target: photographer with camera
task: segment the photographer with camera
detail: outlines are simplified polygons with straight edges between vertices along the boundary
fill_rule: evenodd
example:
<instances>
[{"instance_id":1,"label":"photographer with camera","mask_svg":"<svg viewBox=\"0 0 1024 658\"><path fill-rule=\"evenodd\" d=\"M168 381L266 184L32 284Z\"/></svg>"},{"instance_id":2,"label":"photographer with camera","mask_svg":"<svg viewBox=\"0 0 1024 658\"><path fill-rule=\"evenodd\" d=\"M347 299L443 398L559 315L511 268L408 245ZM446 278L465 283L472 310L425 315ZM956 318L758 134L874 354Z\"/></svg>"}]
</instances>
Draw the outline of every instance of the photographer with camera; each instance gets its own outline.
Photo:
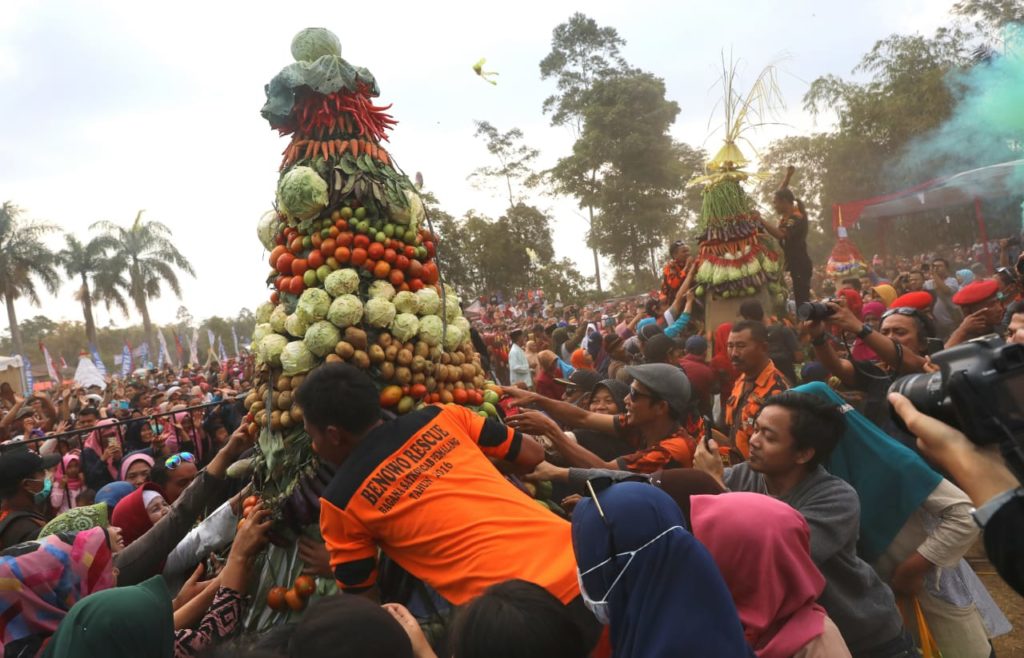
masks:
<instances>
[{"instance_id":1,"label":"photographer with camera","mask_svg":"<svg viewBox=\"0 0 1024 658\"><path fill-rule=\"evenodd\" d=\"M863 414L889 433L900 439L890 418L885 396L892 381L901 374L925 372L928 341L932 331L930 319L919 309L912 306L894 306L883 313L878 331L856 317L851 310L834 302L829 301L801 306L798 310L798 316L805 321L803 327L811 337L816 359L847 388L863 392L865 396ZM826 323L845 332L856 336L877 355L878 360L868 361L842 358L836 351L826 330ZM903 303L899 297L894 303ZM908 302L916 301L911 297Z\"/></svg>"},{"instance_id":2,"label":"photographer with camera","mask_svg":"<svg viewBox=\"0 0 1024 658\"><path fill-rule=\"evenodd\" d=\"M1024 428L1020 427L1019 404L1017 415L1018 426L1007 428L1015 434L1003 439L1003 454L1015 455L1017 477L994 445L979 444L976 438L970 438L955 427L918 410L914 401L895 391L888 396L894 410L915 436L921 453L939 467L949 473L961 489L967 493L976 507L973 513L975 520L982 529L986 553L1001 577L1020 594L1024 596L1024 494L1019 477L1021 456L1024 451ZM954 405L957 415L973 420L975 424L986 424L985 405L972 409L972 405L957 394ZM1017 377L1024 373L1023 346L1008 344L1000 349L1001 355L1007 349L1015 351ZM1002 389L1015 386L1019 395L1020 384L1004 377L997 385Z\"/></svg>"}]
</instances>

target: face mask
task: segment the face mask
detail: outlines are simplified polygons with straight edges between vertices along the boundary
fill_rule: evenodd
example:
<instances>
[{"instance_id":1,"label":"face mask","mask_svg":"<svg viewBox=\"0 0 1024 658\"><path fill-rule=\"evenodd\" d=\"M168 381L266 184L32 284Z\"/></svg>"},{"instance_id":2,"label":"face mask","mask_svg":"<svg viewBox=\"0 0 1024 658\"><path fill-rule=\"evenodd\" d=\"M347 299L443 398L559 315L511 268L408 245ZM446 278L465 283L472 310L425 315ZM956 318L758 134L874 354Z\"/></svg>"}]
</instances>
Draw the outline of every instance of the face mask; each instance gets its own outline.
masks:
<instances>
[{"instance_id":1,"label":"face mask","mask_svg":"<svg viewBox=\"0 0 1024 658\"><path fill-rule=\"evenodd\" d=\"M610 621L610 605L608 601L611 592L624 574L637 554L674 530L683 530L683 526L672 526L661 533L637 549L617 554L592 567L586 571L581 572L577 569L577 574L581 595L586 606L594 615L601 625L608 625ZM625 557L630 556L611 584L601 600L594 600L589 596L583 582L583 577L602 567L617 558Z\"/></svg>"},{"instance_id":2,"label":"face mask","mask_svg":"<svg viewBox=\"0 0 1024 658\"><path fill-rule=\"evenodd\" d=\"M52 489L52 480L47 476L43 481L43 486L41 490L34 494L34 502L39 505L49 500Z\"/></svg>"}]
</instances>

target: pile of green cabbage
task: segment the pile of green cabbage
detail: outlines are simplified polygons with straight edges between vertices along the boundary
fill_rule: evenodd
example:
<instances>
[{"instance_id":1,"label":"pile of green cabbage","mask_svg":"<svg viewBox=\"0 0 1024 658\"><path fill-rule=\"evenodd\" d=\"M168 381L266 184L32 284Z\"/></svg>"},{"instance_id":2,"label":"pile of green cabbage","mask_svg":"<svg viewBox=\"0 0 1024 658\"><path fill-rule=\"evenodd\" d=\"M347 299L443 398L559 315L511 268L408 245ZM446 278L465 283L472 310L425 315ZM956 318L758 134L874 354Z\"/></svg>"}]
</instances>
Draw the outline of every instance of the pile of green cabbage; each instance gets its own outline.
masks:
<instances>
[{"instance_id":1,"label":"pile of green cabbage","mask_svg":"<svg viewBox=\"0 0 1024 658\"><path fill-rule=\"evenodd\" d=\"M296 166L287 172L280 180L277 192L278 208L291 219L300 221L316 217L327 205L329 200L327 183L314 169L304 166Z\"/></svg>"}]
</instances>

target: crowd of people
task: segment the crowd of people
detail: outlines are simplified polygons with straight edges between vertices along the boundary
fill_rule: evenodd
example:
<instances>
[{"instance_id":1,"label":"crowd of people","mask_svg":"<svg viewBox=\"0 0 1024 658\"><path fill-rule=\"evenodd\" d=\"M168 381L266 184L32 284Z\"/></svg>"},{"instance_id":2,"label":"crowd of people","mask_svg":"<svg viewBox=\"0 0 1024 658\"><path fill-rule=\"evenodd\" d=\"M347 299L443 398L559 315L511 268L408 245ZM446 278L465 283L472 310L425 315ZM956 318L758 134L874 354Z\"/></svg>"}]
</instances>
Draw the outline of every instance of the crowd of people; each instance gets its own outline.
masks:
<instances>
[{"instance_id":1,"label":"crowd of people","mask_svg":"<svg viewBox=\"0 0 1024 658\"><path fill-rule=\"evenodd\" d=\"M901 375L935 373L943 351L993 333L1000 344L1024 343L1024 300L1019 263L1007 242L995 245L1001 268L992 273L971 267L974 252L873 264L863 276L824 280L802 258L801 204L785 195L776 206L784 220L765 229L784 242L794 292L788 308L767 308L755 297L736 304L733 321L707 326L705 302L695 294L696 259L685 241L671 244L661 288L650 295L586 306L562 305L532 293L508 304L494 298L469 309L474 343L486 369L502 386L500 421L459 405L427 405L395 418L380 407L378 385L363 370L338 362L312 370L293 393L316 456L335 471L320 500L319 533L304 533L296 553L310 576L335 584L342 593L317 597L299 619L258 636L240 633L247 592L254 588L253 563L270 538L276 510L244 502L254 483L228 476L228 466L255 450L242 403L254 376L249 361L206 370L152 371L87 389L70 385L26 397L0 387L0 624L5 656L346 656L433 657L606 656L910 657L927 641L949 656L994 656L991 640L1012 629L964 556L980 538L1002 578L1024 594L1024 497L1012 463L889 390ZM554 505L539 505L526 492L548 481Z\"/></svg>"}]
</instances>

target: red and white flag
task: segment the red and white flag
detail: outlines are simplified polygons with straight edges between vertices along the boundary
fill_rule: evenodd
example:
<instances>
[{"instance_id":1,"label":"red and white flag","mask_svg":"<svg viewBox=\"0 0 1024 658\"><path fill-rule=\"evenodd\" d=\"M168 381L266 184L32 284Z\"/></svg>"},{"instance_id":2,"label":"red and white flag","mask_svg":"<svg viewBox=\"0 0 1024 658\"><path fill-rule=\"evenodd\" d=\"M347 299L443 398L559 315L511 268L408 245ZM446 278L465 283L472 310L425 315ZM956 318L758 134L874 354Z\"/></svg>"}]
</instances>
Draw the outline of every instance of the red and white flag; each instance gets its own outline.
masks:
<instances>
[{"instance_id":1,"label":"red and white flag","mask_svg":"<svg viewBox=\"0 0 1024 658\"><path fill-rule=\"evenodd\" d=\"M61 383L61 378L49 353L42 341L40 341L39 346L42 353L48 374L55 387L59 387Z\"/></svg>"}]
</instances>

